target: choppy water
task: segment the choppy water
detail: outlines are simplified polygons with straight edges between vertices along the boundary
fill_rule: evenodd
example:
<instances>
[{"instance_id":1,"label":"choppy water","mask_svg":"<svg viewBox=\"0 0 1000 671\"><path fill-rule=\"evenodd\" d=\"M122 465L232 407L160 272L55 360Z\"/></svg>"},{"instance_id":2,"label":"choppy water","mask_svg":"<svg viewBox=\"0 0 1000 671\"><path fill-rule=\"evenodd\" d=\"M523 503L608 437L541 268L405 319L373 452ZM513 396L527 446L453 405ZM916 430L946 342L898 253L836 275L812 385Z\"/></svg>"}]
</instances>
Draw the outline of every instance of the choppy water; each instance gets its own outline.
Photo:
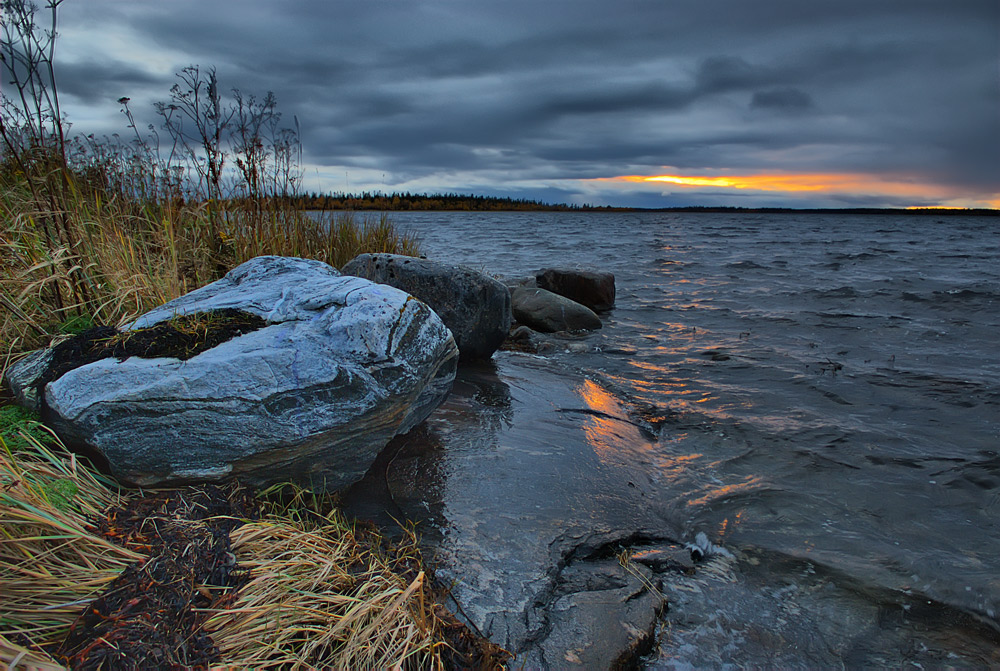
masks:
<instances>
[{"instance_id":1,"label":"choppy water","mask_svg":"<svg viewBox=\"0 0 1000 671\"><path fill-rule=\"evenodd\" d=\"M659 433L651 474L660 486L660 511L678 529L706 531L715 541L769 558L757 574L745 571L704 589L715 602L698 621L671 623L660 632L660 652L646 661L648 668L676 668L724 662L736 647L762 664L879 663L878 646L894 645L905 653L882 661L988 662L997 660L947 628L966 626L938 609L946 605L969 617L969 627L999 627L1000 607L1000 219L967 217L731 214L422 213L393 215L397 222L418 236L428 257L507 275L527 274L545 266L574 265L616 273L618 305L605 319L605 328L582 339L589 349L552 355L636 405ZM846 613L859 617L868 606L877 625L862 640L844 643ZM822 596L829 579L851 587L855 607L839 610Z\"/></svg>"}]
</instances>

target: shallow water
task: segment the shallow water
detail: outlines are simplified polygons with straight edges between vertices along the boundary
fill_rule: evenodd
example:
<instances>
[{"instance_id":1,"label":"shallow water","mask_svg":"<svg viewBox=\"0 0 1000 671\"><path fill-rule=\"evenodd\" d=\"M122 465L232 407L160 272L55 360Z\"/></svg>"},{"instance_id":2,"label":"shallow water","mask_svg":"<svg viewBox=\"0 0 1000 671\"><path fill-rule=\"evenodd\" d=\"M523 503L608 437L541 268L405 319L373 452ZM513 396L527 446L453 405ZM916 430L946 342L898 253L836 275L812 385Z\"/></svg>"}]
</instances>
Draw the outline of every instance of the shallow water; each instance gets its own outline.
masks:
<instances>
[{"instance_id":1,"label":"shallow water","mask_svg":"<svg viewBox=\"0 0 1000 671\"><path fill-rule=\"evenodd\" d=\"M655 491L654 511L665 527L689 540L699 531L736 552L739 560L690 585L676 584L667 589L672 604L658 635L659 649L644 661L648 668L685 668L726 663L741 666L1000 664L992 643L1000 618L1000 352L1000 218L911 216L610 213L399 213L393 219L418 236L428 257L506 275L526 274L546 266L573 265L615 272L619 297L601 332L565 341L572 350L546 356L593 382L580 395L596 413L612 399L625 401L656 434L638 461Z\"/></svg>"}]
</instances>

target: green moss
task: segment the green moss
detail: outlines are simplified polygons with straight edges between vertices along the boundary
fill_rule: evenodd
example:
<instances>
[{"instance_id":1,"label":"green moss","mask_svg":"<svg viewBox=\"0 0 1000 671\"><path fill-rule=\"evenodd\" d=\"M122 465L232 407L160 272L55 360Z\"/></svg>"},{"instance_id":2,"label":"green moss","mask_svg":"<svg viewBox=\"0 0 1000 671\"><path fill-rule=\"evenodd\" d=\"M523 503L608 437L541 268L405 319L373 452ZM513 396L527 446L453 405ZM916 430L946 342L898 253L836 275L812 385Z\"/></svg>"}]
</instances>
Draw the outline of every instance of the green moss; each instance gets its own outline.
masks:
<instances>
[{"instance_id":1,"label":"green moss","mask_svg":"<svg viewBox=\"0 0 1000 671\"><path fill-rule=\"evenodd\" d=\"M79 492L79 487L72 479L64 478L46 482L42 487L44 494L53 507L59 510L66 511L70 509L75 501L76 497Z\"/></svg>"},{"instance_id":2,"label":"green moss","mask_svg":"<svg viewBox=\"0 0 1000 671\"><path fill-rule=\"evenodd\" d=\"M69 318L58 325L58 331L65 335L77 335L94 327L95 325L92 317L88 315L79 315Z\"/></svg>"},{"instance_id":3,"label":"green moss","mask_svg":"<svg viewBox=\"0 0 1000 671\"><path fill-rule=\"evenodd\" d=\"M0 410L0 440L13 452L29 448L30 444L25 435L41 443L49 443L53 442L52 436L41 425L37 414L29 410L16 406L2 406Z\"/></svg>"}]
</instances>

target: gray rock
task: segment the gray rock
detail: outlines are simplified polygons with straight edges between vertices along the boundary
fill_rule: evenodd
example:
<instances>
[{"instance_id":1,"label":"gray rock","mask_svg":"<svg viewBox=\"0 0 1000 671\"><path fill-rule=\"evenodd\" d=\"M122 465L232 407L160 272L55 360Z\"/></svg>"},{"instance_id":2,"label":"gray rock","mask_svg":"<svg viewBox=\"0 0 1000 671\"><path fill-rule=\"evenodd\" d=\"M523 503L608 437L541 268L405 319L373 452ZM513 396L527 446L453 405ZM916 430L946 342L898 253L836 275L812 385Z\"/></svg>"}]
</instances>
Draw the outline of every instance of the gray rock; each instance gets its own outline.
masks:
<instances>
[{"instance_id":1,"label":"gray rock","mask_svg":"<svg viewBox=\"0 0 1000 671\"><path fill-rule=\"evenodd\" d=\"M536 272L537 286L575 301L595 311L609 310L614 307L616 292L614 275L609 272L598 272L564 268L548 268Z\"/></svg>"},{"instance_id":2,"label":"gray rock","mask_svg":"<svg viewBox=\"0 0 1000 671\"><path fill-rule=\"evenodd\" d=\"M500 347L507 335L511 321L510 293L502 283L480 272L460 266L454 266L424 259L388 254L362 254L344 265L342 272L346 275L354 275L403 290L428 304L441 318L452 332L463 360L488 358Z\"/></svg>"},{"instance_id":3,"label":"gray rock","mask_svg":"<svg viewBox=\"0 0 1000 671\"><path fill-rule=\"evenodd\" d=\"M30 353L9 366L4 376L4 381L11 392L15 402L19 405L38 412L41 408L41 400L37 392L37 383L48 368L51 358L51 352L47 347Z\"/></svg>"},{"instance_id":4,"label":"gray rock","mask_svg":"<svg viewBox=\"0 0 1000 671\"><path fill-rule=\"evenodd\" d=\"M222 279L147 313L130 327L139 329L179 315L233 307L257 314L272 323L182 361L174 358L103 360L79 367L45 386L45 418L66 442L95 449L106 457L115 476L142 485L213 480L236 476L256 485L292 479L334 491L361 478L388 440L420 423L447 396L453 382L458 354L453 338L440 319L425 304L396 289L355 277L345 277L318 261L261 256L237 267Z\"/></svg>"},{"instance_id":5,"label":"gray rock","mask_svg":"<svg viewBox=\"0 0 1000 671\"><path fill-rule=\"evenodd\" d=\"M633 576L615 561L605 561L582 567L570 566L560 577L567 582L559 589L566 593L552 602L551 630L541 644L541 661L551 669L615 669L634 668L640 656L652 648L658 617L666 605L650 572L642 567L632 567ZM581 585L573 585L575 574L580 574L587 582ZM600 578L605 578L603 583L593 584Z\"/></svg>"},{"instance_id":6,"label":"gray rock","mask_svg":"<svg viewBox=\"0 0 1000 671\"><path fill-rule=\"evenodd\" d=\"M570 299L540 288L521 287L515 290L511 296L513 316L519 322L535 330L542 332L549 332L598 329L602 327L602 321L592 310Z\"/></svg>"}]
</instances>

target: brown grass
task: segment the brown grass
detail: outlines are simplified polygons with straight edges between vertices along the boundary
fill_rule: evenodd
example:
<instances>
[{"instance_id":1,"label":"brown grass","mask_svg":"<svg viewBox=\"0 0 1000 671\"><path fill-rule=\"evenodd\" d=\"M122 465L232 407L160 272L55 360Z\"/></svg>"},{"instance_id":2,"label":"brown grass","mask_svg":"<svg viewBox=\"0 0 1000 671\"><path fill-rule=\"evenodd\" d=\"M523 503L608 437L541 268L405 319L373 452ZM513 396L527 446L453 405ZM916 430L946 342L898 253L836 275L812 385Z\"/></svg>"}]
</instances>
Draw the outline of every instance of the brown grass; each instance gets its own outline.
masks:
<instances>
[{"instance_id":1,"label":"brown grass","mask_svg":"<svg viewBox=\"0 0 1000 671\"><path fill-rule=\"evenodd\" d=\"M72 455L61 456L29 435L24 434L31 448L12 453L0 438L0 592L3 596L0 618L0 635L22 641L47 642L65 635L85 604L91 600L129 564L138 560L141 556L98 536L91 521L99 512L120 501L120 495L112 483Z\"/></svg>"},{"instance_id":2,"label":"brown grass","mask_svg":"<svg viewBox=\"0 0 1000 671\"><path fill-rule=\"evenodd\" d=\"M80 187L69 172L70 186L41 194L38 189L29 189L15 173L0 171L0 342L4 343L0 357L44 346L68 319L83 316L85 321L115 326L128 322L144 312L214 280L238 264L260 255L294 256L317 259L338 267L362 252L418 253L415 240L399 232L385 215L360 217L349 212L321 215L299 212L276 201L242 201L215 205L211 219L205 204L166 200L143 202L99 189Z\"/></svg>"},{"instance_id":3,"label":"brown grass","mask_svg":"<svg viewBox=\"0 0 1000 671\"><path fill-rule=\"evenodd\" d=\"M229 533L239 567L249 570L249 579L222 610L208 610L204 628L221 651L220 668L446 669L454 666L499 669L509 656L504 650L472 635L437 603L412 534L401 545L389 546L374 531L349 523L335 510L289 485L295 494L292 498L264 494L265 516L244 522ZM0 439L0 594L4 595L0 615L0 662L20 668L62 669L46 651L56 651L74 626L79 639L82 613L128 566L143 562L145 556L100 535L96 521L143 492L125 492L58 445L50 450L26 434L31 449L10 452ZM212 520L208 519L182 523L196 526Z\"/></svg>"}]
</instances>

